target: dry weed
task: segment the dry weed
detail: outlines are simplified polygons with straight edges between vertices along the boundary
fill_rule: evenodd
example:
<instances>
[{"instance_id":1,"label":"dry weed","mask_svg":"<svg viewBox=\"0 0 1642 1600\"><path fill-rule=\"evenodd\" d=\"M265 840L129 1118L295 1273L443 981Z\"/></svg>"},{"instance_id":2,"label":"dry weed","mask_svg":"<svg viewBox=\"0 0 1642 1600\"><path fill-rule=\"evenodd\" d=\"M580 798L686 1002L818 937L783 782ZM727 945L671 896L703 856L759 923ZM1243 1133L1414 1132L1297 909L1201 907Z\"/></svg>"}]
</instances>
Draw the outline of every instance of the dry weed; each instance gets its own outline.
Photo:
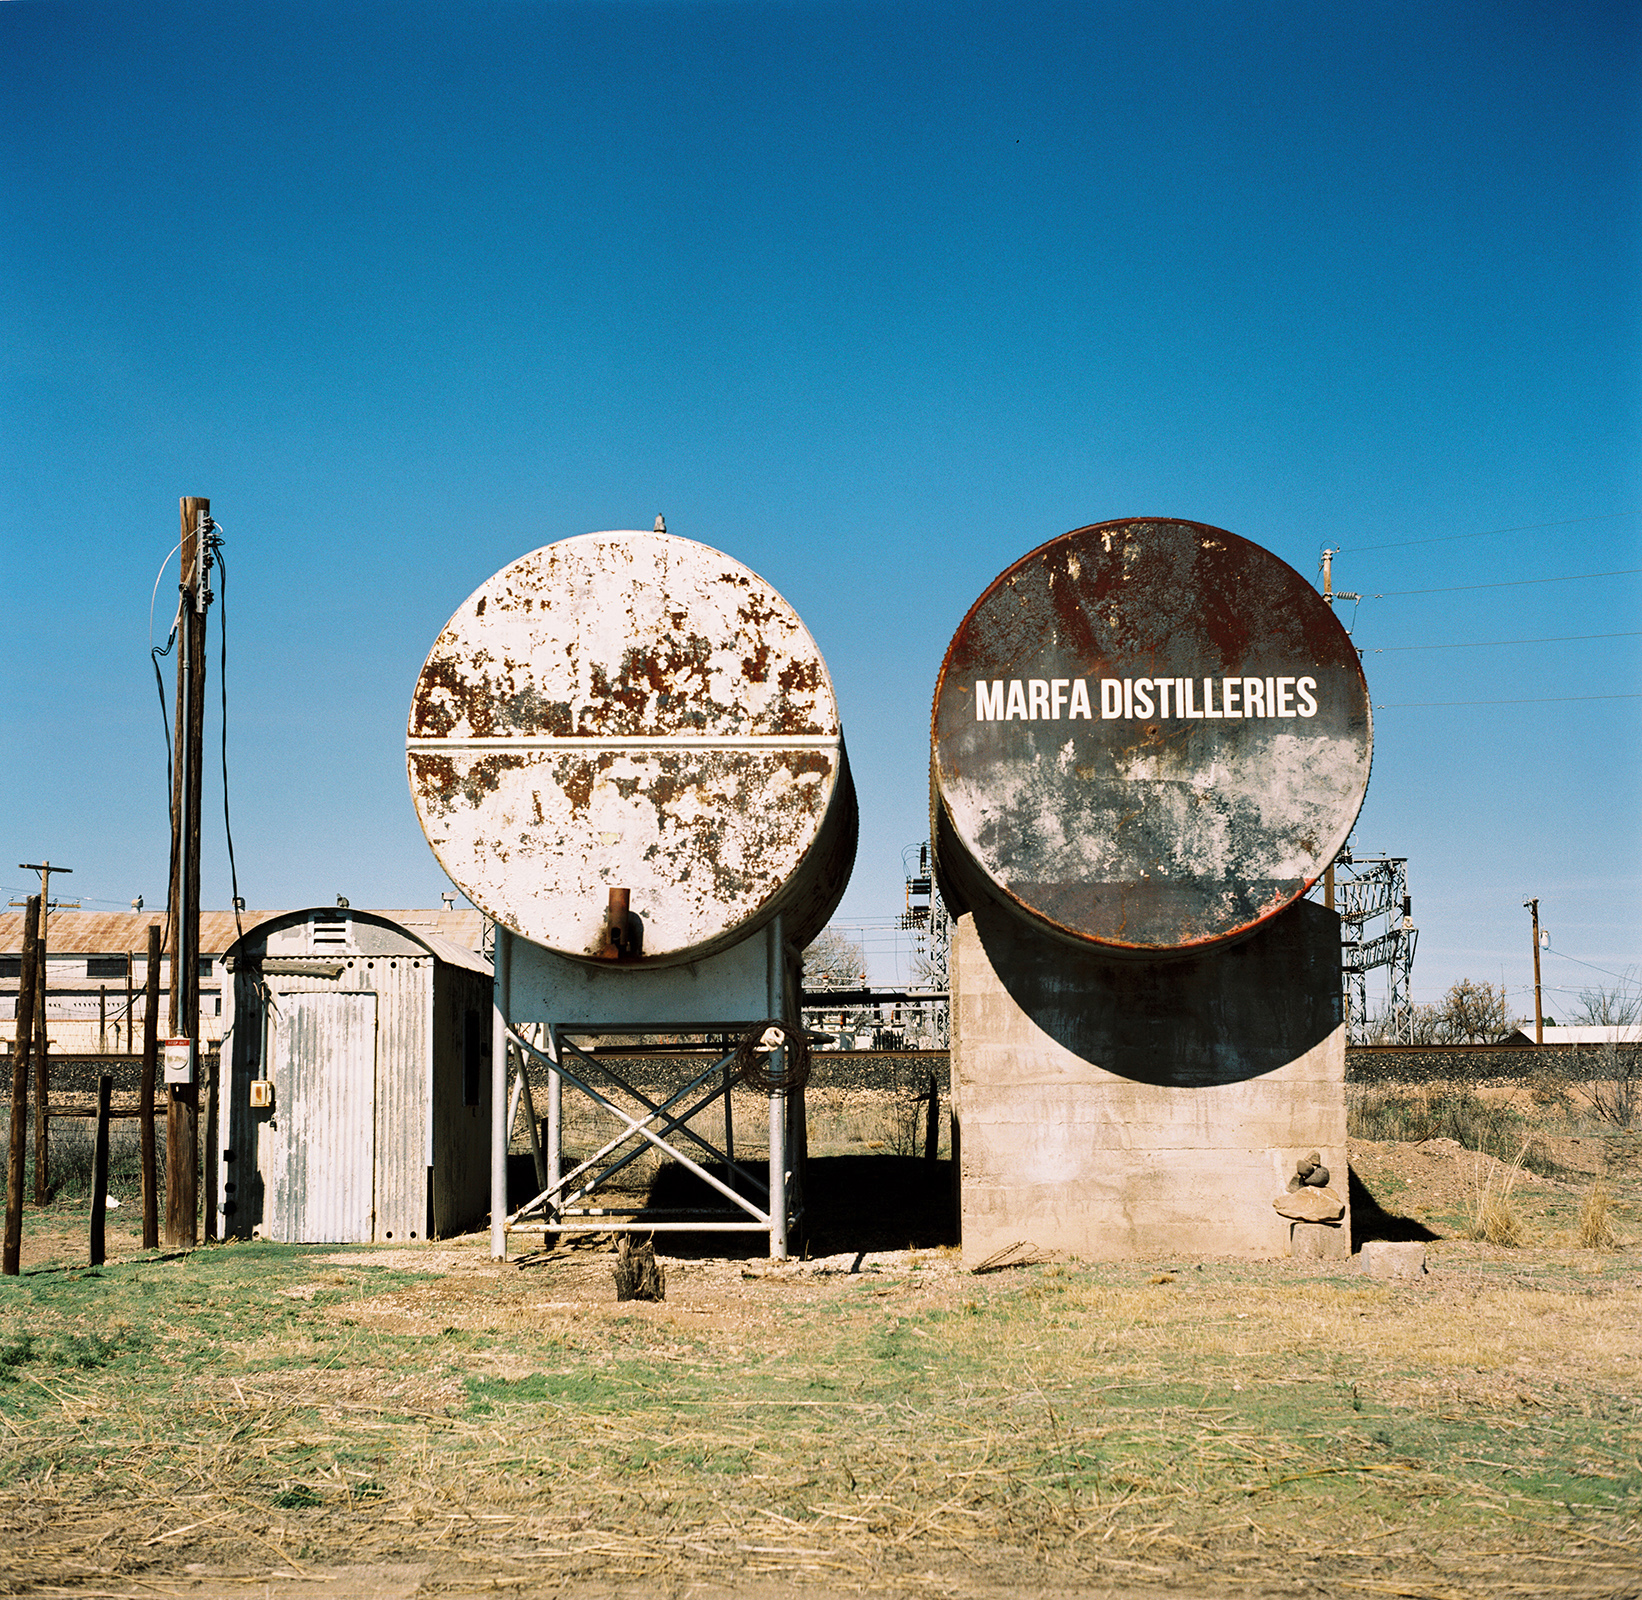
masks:
<instances>
[{"instance_id":1,"label":"dry weed","mask_svg":"<svg viewBox=\"0 0 1642 1600\"><path fill-rule=\"evenodd\" d=\"M1599 1177L1592 1184L1585 1197L1581 1210L1578 1227L1579 1242L1581 1247L1589 1249L1615 1249L1620 1244L1611 1223L1612 1193L1605 1180Z\"/></svg>"},{"instance_id":2,"label":"dry weed","mask_svg":"<svg viewBox=\"0 0 1642 1600\"><path fill-rule=\"evenodd\" d=\"M1503 1247L1520 1247L1526 1242L1527 1236L1522 1220L1513 1203L1512 1196L1530 1145L1525 1142L1517 1157L1508 1168L1489 1170L1484 1176L1480 1160L1472 1221L1467 1230L1467 1237Z\"/></svg>"}]
</instances>

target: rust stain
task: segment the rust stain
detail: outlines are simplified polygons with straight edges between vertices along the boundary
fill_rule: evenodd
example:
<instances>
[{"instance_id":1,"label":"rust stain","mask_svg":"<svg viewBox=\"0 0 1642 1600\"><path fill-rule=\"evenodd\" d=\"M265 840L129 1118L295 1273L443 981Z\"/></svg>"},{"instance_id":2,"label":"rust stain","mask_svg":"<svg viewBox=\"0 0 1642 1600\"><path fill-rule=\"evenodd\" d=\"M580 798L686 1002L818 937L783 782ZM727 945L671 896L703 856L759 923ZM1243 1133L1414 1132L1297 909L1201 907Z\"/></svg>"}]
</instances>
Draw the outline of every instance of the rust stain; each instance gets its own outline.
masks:
<instances>
[{"instance_id":1,"label":"rust stain","mask_svg":"<svg viewBox=\"0 0 1642 1600\"><path fill-rule=\"evenodd\" d=\"M1235 937L1291 902L1344 840L1366 790L1372 744L1367 693L1355 651L1329 609L1306 581L1269 552L1224 531L1170 519L1133 519L1075 530L1023 557L991 584L959 626L940 671L932 717L932 784L938 869L958 908L979 897L1002 901L1075 941L1164 953ZM980 702L977 679L1020 698L1009 709ZM1296 712L1291 698L1298 681L1319 697ZM1065 709L1073 683L1089 696L1083 711ZM1286 683L1282 713L1265 708Z\"/></svg>"},{"instance_id":2,"label":"rust stain","mask_svg":"<svg viewBox=\"0 0 1642 1600\"><path fill-rule=\"evenodd\" d=\"M600 740L598 750L413 752L409 764L413 794L428 840L452 879L497 921L569 955L605 942L585 919L610 886L631 887L633 914L645 927L642 961L665 963L710 950L786 908L794 938L837 903L855 847L855 803L840 745L784 750L755 744L770 737L840 738L836 704L821 656L789 605L761 579L705 547L664 534L587 535L525 556L485 585L441 633L418 683L407 725L410 738ZM645 745L647 739L737 738L755 736L747 747L701 748Z\"/></svg>"}]
</instances>

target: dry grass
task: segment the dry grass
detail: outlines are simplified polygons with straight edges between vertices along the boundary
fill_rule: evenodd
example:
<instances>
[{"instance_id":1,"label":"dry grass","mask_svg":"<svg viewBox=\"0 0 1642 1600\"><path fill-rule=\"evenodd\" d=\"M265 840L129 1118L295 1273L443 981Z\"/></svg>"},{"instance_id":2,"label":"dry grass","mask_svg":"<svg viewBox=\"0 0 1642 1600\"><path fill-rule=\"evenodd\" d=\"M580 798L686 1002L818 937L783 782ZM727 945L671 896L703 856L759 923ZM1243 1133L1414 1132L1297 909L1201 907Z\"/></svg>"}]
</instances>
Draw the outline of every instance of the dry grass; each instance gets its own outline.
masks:
<instances>
[{"instance_id":1,"label":"dry grass","mask_svg":"<svg viewBox=\"0 0 1642 1600\"><path fill-rule=\"evenodd\" d=\"M1313 1583L1436 1597L1538 1587L1573 1594L1616 1593L1642 1488L1633 1365L1642 1348L1642 1291L1636 1283L1499 1273L1482 1246L1445 1246L1430 1284L1407 1286L1306 1274L1295 1265L1040 1267L975 1279L941 1250L771 1274L749 1263L670 1260L667 1302L616 1305L609 1255L588 1250L505 1274L468 1249L319 1252L262 1246L203 1251L181 1262L23 1280L6 1321L36 1339L0 1387L0 1590L180 1579L188 1562L239 1574L416 1559L450 1586L777 1577L936 1593L948 1584L1017 1592L1068 1584Z\"/></svg>"},{"instance_id":2,"label":"dry grass","mask_svg":"<svg viewBox=\"0 0 1642 1600\"><path fill-rule=\"evenodd\" d=\"M1607 1250L1617 1248L1618 1242L1612 1223L1613 1194L1606 1180L1599 1178L1593 1182L1587 1191L1581 1207L1578 1224L1579 1242L1582 1248Z\"/></svg>"},{"instance_id":3,"label":"dry grass","mask_svg":"<svg viewBox=\"0 0 1642 1600\"><path fill-rule=\"evenodd\" d=\"M1526 1143L1510 1167L1492 1166L1485 1170L1479 1160L1473 1213L1466 1237L1502 1247L1517 1248L1527 1243L1527 1231L1511 1199L1529 1147Z\"/></svg>"}]
</instances>

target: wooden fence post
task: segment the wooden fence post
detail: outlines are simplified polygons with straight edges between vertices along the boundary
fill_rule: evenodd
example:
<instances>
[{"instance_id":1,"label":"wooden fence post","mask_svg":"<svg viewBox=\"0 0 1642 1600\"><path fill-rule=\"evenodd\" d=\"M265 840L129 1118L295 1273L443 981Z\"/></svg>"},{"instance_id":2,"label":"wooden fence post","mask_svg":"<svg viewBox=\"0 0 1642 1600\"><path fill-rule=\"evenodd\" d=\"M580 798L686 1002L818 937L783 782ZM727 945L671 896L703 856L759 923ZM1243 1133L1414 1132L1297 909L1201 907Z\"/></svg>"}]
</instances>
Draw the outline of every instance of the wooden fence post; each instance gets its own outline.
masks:
<instances>
[{"instance_id":1,"label":"wooden fence post","mask_svg":"<svg viewBox=\"0 0 1642 1600\"><path fill-rule=\"evenodd\" d=\"M33 969L37 944L40 904L39 897L27 897L14 1046L3 1256L3 1274L19 1275L24 1165L27 1136L27 1106L28 1066L32 1041L33 1005Z\"/></svg>"},{"instance_id":2,"label":"wooden fence post","mask_svg":"<svg viewBox=\"0 0 1642 1600\"><path fill-rule=\"evenodd\" d=\"M105 1225L108 1182L112 1077L104 1073L99 1080L93 1162L89 1252L90 1265L99 1266L105 1261Z\"/></svg>"}]
</instances>

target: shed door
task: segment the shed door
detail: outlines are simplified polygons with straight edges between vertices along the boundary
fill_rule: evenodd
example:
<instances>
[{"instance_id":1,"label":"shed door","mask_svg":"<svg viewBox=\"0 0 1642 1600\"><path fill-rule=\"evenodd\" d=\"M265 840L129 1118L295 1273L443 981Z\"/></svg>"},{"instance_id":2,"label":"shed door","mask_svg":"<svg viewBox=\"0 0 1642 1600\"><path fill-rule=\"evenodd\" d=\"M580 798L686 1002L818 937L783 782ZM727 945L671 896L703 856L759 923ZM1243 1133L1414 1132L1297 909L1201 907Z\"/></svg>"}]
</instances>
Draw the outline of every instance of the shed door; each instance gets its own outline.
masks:
<instances>
[{"instance_id":1,"label":"shed door","mask_svg":"<svg viewBox=\"0 0 1642 1600\"><path fill-rule=\"evenodd\" d=\"M271 1197L263 1235L288 1242L368 1242L373 1238L376 1075L376 995L372 993L326 992L278 994L271 1051L278 1139L268 1180Z\"/></svg>"}]
</instances>

